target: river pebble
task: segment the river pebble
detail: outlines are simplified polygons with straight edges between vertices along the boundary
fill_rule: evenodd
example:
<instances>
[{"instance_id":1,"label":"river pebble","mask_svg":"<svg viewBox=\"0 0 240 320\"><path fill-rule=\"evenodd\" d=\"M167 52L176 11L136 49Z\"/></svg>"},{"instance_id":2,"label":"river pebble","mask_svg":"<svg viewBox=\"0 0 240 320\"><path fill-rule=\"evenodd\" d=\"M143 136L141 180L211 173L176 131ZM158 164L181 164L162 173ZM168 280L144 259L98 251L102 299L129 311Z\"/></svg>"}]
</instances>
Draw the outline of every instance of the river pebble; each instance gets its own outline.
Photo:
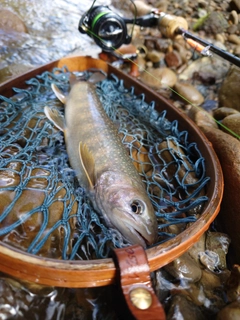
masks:
<instances>
[{"instance_id":1,"label":"river pebble","mask_svg":"<svg viewBox=\"0 0 240 320\"><path fill-rule=\"evenodd\" d=\"M6 31L13 31L27 33L28 31L26 26L19 16L13 12L7 9L0 9L0 29L2 29Z\"/></svg>"},{"instance_id":2,"label":"river pebble","mask_svg":"<svg viewBox=\"0 0 240 320\"><path fill-rule=\"evenodd\" d=\"M206 319L200 308L191 301L187 296L180 293L173 295L173 297L171 303L170 308L167 315L167 320L173 319L196 320L204 320Z\"/></svg>"},{"instance_id":3,"label":"river pebble","mask_svg":"<svg viewBox=\"0 0 240 320\"><path fill-rule=\"evenodd\" d=\"M216 120L221 120L228 116L233 114L237 114L240 112L236 110L236 109L224 107L220 107L213 111L213 115Z\"/></svg>"},{"instance_id":4,"label":"river pebble","mask_svg":"<svg viewBox=\"0 0 240 320\"><path fill-rule=\"evenodd\" d=\"M177 80L177 76L176 75L171 69L167 68L150 68L145 72L141 73L140 78L143 82L153 88L166 87L173 87L175 84Z\"/></svg>"},{"instance_id":5,"label":"river pebble","mask_svg":"<svg viewBox=\"0 0 240 320\"><path fill-rule=\"evenodd\" d=\"M212 34L216 34L220 32L220 33L225 31L228 26L228 23L224 16L223 16L221 12L215 11L211 11L213 12L210 12L206 19L205 19L201 28L206 32Z\"/></svg>"},{"instance_id":6,"label":"river pebble","mask_svg":"<svg viewBox=\"0 0 240 320\"><path fill-rule=\"evenodd\" d=\"M189 102L191 103L199 105L203 103L204 99L203 95L196 89L193 85L186 83L177 82L174 87L175 91L186 99L189 104Z\"/></svg>"},{"instance_id":7,"label":"river pebble","mask_svg":"<svg viewBox=\"0 0 240 320\"><path fill-rule=\"evenodd\" d=\"M235 109L239 111L240 111L240 92L239 88L240 80L240 69L237 67L233 66L228 73L219 90L218 96L219 100L219 106L222 107L226 107Z\"/></svg>"},{"instance_id":8,"label":"river pebble","mask_svg":"<svg viewBox=\"0 0 240 320\"><path fill-rule=\"evenodd\" d=\"M188 80L192 79L198 75L207 75L208 78L211 78L215 80L213 81L221 80L226 76L229 70L229 62L226 61L222 59L218 59L212 60L212 59L208 57L204 57L198 59L190 64L179 76L180 81L181 80Z\"/></svg>"},{"instance_id":9,"label":"river pebble","mask_svg":"<svg viewBox=\"0 0 240 320\"><path fill-rule=\"evenodd\" d=\"M240 266L236 264L232 267L231 273L228 279L226 284L227 292L227 297L229 302L233 302L240 299Z\"/></svg>"},{"instance_id":10,"label":"river pebble","mask_svg":"<svg viewBox=\"0 0 240 320\"><path fill-rule=\"evenodd\" d=\"M228 134L218 129L215 129L208 126L200 127L210 141L220 161L224 178L224 190L223 199L221 205L221 210L218 216L218 220L221 225L224 232L230 235L231 239L231 246L235 263L240 263L240 253L239 249L240 237L240 215L238 214L240 206L240 196L239 198L240 190L240 141Z\"/></svg>"},{"instance_id":11,"label":"river pebble","mask_svg":"<svg viewBox=\"0 0 240 320\"><path fill-rule=\"evenodd\" d=\"M148 52L146 56L146 59L148 59L154 63L157 64L155 63L160 63L160 59L161 61L164 57L164 53L162 53L156 50L151 50L153 51Z\"/></svg>"},{"instance_id":12,"label":"river pebble","mask_svg":"<svg viewBox=\"0 0 240 320\"><path fill-rule=\"evenodd\" d=\"M216 320L239 320L240 318L240 301L236 301L228 305L219 312L217 316Z\"/></svg>"},{"instance_id":13,"label":"river pebble","mask_svg":"<svg viewBox=\"0 0 240 320\"><path fill-rule=\"evenodd\" d=\"M222 120L222 124L238 135L239 135L240 138L240 113L236 113L238 114L233 114L226 117ZM224 128L221 129L225 131L227 131L225 132L232 134Z\"/></svg>"},{"instance_id":14,"label":"river pebble","mask_svg":"<svg viewBox=\"0 0 240 320\"><path fill-rule=\"evenodd\" d=\"M200 280L202 275L202 272L198 264L187 252L176 259L172 262L164 267L165 270L178 280L183 280L192 282L196 282Z\"/></svg>"},{"instance_id":15,"label":"river pebble","mask_svg":"<svg viewBox=\"0 0 240 320\"><path fill-rule=\"evenodd\" d=\"M229 16L229 20L235 25L237 25L239 20L237 12L235 10L231 11L231 12Z\"/></svg>"},{"instance_id":16,"label":"river pebble","mask_svg":"<svg viewBox=\"0 0 240 320\"><path fill-rule=\"evenodd\" d=\"M215 121L211 115L211 113L206 111L203 108L199 107L197 108L193 106L188 110L187 115L195 122L197 126L201 127L202 126L209 126L214 128L218 128L218 126Z\"/></svg>"},{"instance_id":17,"label":"river pebble","mask_svg":"<svg viewBox=\"0 0 240 320\"><path fill-rule=\"evenodd\" d=\"M239 45L240 43L240 37L235 34L230 34L228 38L228 41L235 44Z\"/></svg>"},{"instance_id":18,"label":"river pebble","mask_svg":"<svg viewBox=\"0 0 240 320\"><path fill-rule=\"evenodd\" d=\"M182 59L179 53L177 52L179 51L174 50L173 51L166 53L165 58L165 59L167 66L171 68L172 67L179 67L182 63Z\"/></svg>"},{"instance_id":19,"label":"river pebble","mask_svg":"<svg viewBox=\"0 0 240 320\"><path fill-rule=\"evenodd\" d=\"M240 0L231 0L230 3L230 7L235 10L239 13L240 11Z\"/></svg>"}]
</instances>

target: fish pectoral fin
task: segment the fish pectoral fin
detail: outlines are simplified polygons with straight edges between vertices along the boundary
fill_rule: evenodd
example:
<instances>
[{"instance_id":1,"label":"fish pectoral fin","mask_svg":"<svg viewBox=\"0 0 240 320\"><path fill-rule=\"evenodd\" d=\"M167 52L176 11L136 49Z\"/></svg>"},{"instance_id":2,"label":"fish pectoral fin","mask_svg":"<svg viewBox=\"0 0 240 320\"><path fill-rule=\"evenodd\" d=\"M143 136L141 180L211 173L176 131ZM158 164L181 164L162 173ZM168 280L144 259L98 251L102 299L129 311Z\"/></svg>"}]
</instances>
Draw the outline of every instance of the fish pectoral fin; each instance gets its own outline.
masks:
<instances>
[{"instance_id":1,"label":"fish pectoral fin","mask_svg":"<svg viewBox=\"0 0 240 320\"><path fill-rule=\"evenodd\" d=\"M81 142L79 144L79 152L80 160L82 167L82 172L84 172L88 181L90 190L91 189L94 189L95 181L95 162L93 156L88 148L89 147Z\"/></svg>"},{"instance_id":2,"label":"fish pectoral fin","mask_svg":"<svg viewBox=\"0 0 240 320\"><path fill-rule=\"evenodd\" d=\"M47 106L45 106L44 109L45 114L50 121L54 123L55 126L62 131L64 131L64 120L62 116L59 111L55 109L51 109Z\"/></svg>"},{"instance_id":3,"label":"fish pectoral fin","mask_svg":"<svg viewBox=\"0 0 240 320\"><path fill-rule=\"evenodd\" d=\"M56 85L57 84L52 83L51 86L52 89L58 99L64 104L66 104L66 97L63 93Z\"/></svg>"},{"instance_id":4,"label":"fish pectoral fin","mask_svg":"<svg viewBox=\"0 0 240 320\"><path fill-rule=\"evenodd\" d=\"M79 81L76 76L75 74L71 73L69 77L70 87L73 87L74 84L78 82L79 82Z\"/></svg>"}]
</instances>

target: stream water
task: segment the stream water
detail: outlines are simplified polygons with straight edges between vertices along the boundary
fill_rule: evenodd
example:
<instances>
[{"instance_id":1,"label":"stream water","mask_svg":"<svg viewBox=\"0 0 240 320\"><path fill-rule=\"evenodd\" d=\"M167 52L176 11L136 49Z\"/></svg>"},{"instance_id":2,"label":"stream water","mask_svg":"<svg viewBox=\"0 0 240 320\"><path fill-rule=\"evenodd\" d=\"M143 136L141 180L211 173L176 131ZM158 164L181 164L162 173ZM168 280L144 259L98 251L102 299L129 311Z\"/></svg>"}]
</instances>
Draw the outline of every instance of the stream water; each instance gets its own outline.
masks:
<instances>
[{"instance_id":1,"label":"stream water","mask_svg":"<svg viewBox=\"0 0 240 320\"><path fill-rule=\"evenodd\" d=\"M33 66L41 65L69 54L76 52L83 54L89 54L96 55L100 50L90 38L78 32L78 24L82 14L91 7L92 1L88 0L84 1L70 0L54 0L50 1L38 0L26 1L28 0L0 0L0 15L2 10L7 9L15 13L26 26L27 32L15 32L5 28L1 28L3 22L0 22L0 83L6 80L10 77L19 74ZM96 5L109 5L109 1L96 1ZM5 25L11 26L12 22L9 16ZM4 12L4 19L9 15Z\"/></svg>"}]
</instances>

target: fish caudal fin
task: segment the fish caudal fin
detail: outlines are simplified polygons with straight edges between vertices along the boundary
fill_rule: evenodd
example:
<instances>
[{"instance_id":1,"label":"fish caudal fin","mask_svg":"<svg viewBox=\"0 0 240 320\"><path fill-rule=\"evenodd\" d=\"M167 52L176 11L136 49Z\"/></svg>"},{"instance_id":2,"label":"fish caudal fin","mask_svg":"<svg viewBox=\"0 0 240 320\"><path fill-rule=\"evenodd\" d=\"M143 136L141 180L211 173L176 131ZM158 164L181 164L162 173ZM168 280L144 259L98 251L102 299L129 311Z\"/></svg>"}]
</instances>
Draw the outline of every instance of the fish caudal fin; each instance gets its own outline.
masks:
<instances>
[{"instance_id":1,"label":"fish caudal fin","mask_svg":"<svg viewBox=\"0 0 240 320\"><path fill-rule=\"evenodd\" d=\"M57 84L52 83L51 86L52 89L58 99L64 104L66 104L66 97L56 85Z\"/></svg>"},{"instance_id":2,"label":"fish caudal fin","mask_svg":"<svg viewBox=\"0 0 240 320\"><path fill-rule=\"evenodd\" d=\"M61 114L55 109L51 109L47 106L45 106L44 109L45 114L50 121L53 122L53 123L56 127L62 131L64 131L64 120Z\"/></svg>"},{"instance_id":3,"label":"fish caudal fin","mask_svg":"<svg viewBox=\"0 0 240 320\"><path fill-rule=\"evenodd\" d=\"M85 173L85 176L87 181L89 185L89 189L93 189L95 184L95 162L93 157L86 144L83 144L81 141L79 144L79 151L80 161L82 166L81 171Z\"/></svg>"}]
</instances>

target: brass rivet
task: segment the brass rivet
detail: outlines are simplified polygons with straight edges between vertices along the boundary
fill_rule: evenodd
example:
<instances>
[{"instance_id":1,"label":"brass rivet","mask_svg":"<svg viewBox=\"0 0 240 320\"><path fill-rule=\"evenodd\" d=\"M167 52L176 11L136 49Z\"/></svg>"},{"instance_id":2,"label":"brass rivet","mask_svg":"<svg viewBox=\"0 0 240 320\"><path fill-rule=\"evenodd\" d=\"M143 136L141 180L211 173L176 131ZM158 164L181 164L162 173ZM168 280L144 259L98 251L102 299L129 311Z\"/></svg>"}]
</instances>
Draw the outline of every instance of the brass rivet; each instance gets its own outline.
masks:
<instances>
[{"instance_id":1,"label":"brass rivet","mask_svg":"<svg viewBox=\"0 0 240 320\"><path fill-rule=\"evenodd\" d=\"M145 310L149 308L151 306L152 302L152 298L151 294L147 289L143 288L136 288L130 291L130 299L133 305L139 309L141 310Z\"/></svg>"}]
</instances>

